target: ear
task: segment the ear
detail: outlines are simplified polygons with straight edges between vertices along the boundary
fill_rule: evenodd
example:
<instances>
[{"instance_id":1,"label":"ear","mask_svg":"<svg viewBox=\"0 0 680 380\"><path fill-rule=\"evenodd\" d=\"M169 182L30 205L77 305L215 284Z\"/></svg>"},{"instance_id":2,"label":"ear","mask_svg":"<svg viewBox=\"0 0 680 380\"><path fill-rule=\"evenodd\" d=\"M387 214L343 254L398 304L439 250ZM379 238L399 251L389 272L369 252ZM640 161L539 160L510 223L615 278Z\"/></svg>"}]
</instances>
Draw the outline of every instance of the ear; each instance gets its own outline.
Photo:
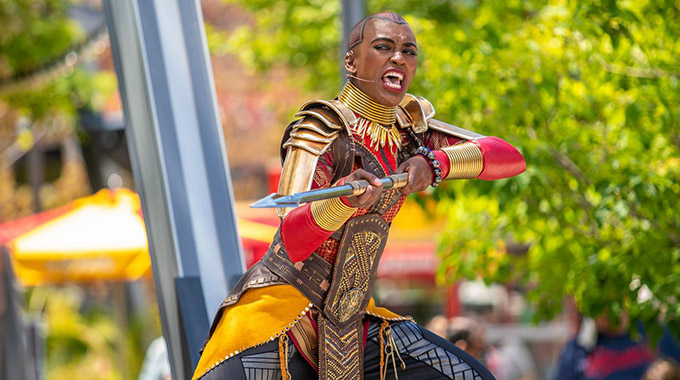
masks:
<instances>
[{"instance_id":1,"label":"ear","mask_svg":"<svg viewBox=\"0 0 680 380\"><path fill-rule=\"evenodd\" d=\"M356 74L357 70L356 65L356 61L353 50L346 53L344 63L345 70L349 73L353 75Z\"/></svg>"},{"instance_id":2,"label":"ear","mask_svg":"<svg viewBox=\"0 0 680 380\"><path fill-rule=\"evenodd\" d=\"M457 347L464 351L466 350L467 346L468 346L466 341L462 339L460 339L454 343Z\"/></svg>"}]
</instances>

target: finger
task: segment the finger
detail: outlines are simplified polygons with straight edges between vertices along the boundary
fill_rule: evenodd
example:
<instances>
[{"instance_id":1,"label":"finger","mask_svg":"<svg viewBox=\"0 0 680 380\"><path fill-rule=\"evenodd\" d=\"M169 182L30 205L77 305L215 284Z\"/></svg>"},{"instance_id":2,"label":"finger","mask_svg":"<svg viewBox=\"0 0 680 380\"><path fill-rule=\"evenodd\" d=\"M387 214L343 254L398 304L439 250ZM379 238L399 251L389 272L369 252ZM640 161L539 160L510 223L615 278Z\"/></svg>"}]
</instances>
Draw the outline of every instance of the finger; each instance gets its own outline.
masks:
<instances>
[{"instance_id":1,"label":"finger","mask_svg":"<svg viewBox=\"0 0 680 380\"><path fill-rule=\"evenodd\" d=\"M377 176L363 169L359 169L353 173L356 174L357 179L362 179L368 181L371 185L380 187L383 184Z\"/></svg>"},{"instance_id":2,"label":"finger","mask_svg":"<svg viewBox=\"0 0 680 380\"><path fill-rule=\"evenodd\" d=\"M373 186L378 187L382 187L383 184L377 176L373 174L368 172L364 172L365 176L363 179L365 179Z\"/></svg>"},{"instance_id":3,"label":"finger","mask_svg":"<svg viewBox=\"0 0 680 380\"><path fill-rule=\"evenodd\" d=\"M409 162L407 160L400 165L398 167L395 172L395 174L397 174L402 173L407 171L409 166Z\"/></svg>"},{"instance_id":4,"label":"finger","mask_svg":"<svg viewBox=\"0 0 680 380\"><path fill-rule=\"evenodd\" d=\"M410 175L409 176L409 183L405 186L399 189L399 191L402 195L406 195L406 196L410 195L413 191L412 179Z\"/></svg>"},{"instance_id":5,"label":"finger","mask_svg":"<svg viewBox=\"0 0 680 380\"><path fill-rule=\"evenodd\" d=\"M364 208L368 208L374 204L380 194L376 191L372 190L368 191L357 198L358 207Z\"/></svg>"}]
</instances>

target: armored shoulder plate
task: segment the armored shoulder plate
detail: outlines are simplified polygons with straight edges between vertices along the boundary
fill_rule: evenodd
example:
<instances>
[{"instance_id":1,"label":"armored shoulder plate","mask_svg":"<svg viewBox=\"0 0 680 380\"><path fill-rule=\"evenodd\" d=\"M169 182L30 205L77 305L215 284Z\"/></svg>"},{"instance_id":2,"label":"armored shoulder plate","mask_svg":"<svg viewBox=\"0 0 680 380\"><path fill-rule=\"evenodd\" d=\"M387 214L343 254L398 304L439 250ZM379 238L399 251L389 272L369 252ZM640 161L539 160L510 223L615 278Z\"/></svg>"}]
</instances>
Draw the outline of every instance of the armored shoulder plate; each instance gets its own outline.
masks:
<instances>
[{"instance_id":1,"label":"armored shoulder plate","mask_svg":"<svg viewBox=\"0 0 680 380\"><path fill-rule=\"evenodd\" d=\"M419 134L427 131L429 120L432 119L435 114L434 106L425 98L412 95L407 93L401 101L397 114L397 121L400 128L411 128L414 132Z\"/></svg>"},{"instance_id":2,"label":"armored shoulder plate","mask_svg":"<svg viewBox=\"0 0 680 380\"><path fill-rule=\"evenodd\" d=\"M314 155L319 156L327 151L342 129L346 129L349 133L350 129L357 121L356 117L352 111L339 101L333 100L328 101L324 100L313 100L304 104L301 108L295 115L298 120L289 125L284 135L284 139L281 148L281 159L285 159L288 147L296 147L304 150Z\"/></svg>"},{"instance_id":3,"label":"armored shoulder plate","mask_svg":"<svg viewBox=\"0 0 680 380\"><path fill-rule=\"evenodd\" d=\"M397 121L400 128L411 128L414 132L419 134L431 130L436 131L466 140L475 140L484 136L475 132L471 131L434 119L435 111L433 106L427 99L410 94L406 94L399 106L397 114Z\"/></svg>"},{"instance_id":4,"label":"armored shoulder plate","mask_svg":"<svg viewBox=\"0 0 680 380\"><path fill-rule=\"evenodd\" d=\"M319 157L328 151L334 142L340 135L343 129L349 132L351 126L357 122L356 115L338 100L313 100L304 104L294 116L299 119L292 123L286 128L281 149L281 156L283 163L283 167L278 189L279 194L291 194L310 189L315 170ZM287 209L276 209L281 218L287 213Z\"/></svg>"}]
</instances>

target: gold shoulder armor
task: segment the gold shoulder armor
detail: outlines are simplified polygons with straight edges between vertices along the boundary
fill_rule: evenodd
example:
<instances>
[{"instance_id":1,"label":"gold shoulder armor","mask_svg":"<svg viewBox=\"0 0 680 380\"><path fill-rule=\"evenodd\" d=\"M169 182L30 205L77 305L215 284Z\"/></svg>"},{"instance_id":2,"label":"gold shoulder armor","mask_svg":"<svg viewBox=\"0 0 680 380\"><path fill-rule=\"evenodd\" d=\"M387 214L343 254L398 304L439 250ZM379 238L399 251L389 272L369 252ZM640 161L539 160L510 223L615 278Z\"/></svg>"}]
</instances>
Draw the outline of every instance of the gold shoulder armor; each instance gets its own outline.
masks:
<instances>
[{"instance_id":1,"label":"gold shoulder armor","mask_svg":"<svg viewBox=\"0 0 680 380\"><path fill-rule=\"evenodd\" d=\"M299 117L304 115L308 115L316 117L323 121L327 125L339 129L345 128L350 133L350 127L355 125L357 122L357 118L353 112L348 107L338 100L312 100L304 103L300 110L295 116Z\"/></svg>"},{"instance_id":2,"label":"gold shoulder armor","mask_svg":"<svg viewBox=\"0 0 680 380\"><path fill-rule=\"evenodd\" d=\"M471 131L434 119L435 111L431 103L425 98L412 95L407 93L399 106L397 114L397 120L400 128L411 128L416 133L423 133L429 129L433 130L467 140L474 140L485 136Z\"/></svg>"},{"instance_id":3,"label":"gold shoulder armor","mask_svg":"<svg viewBox=\"0 0 680 380\"><path fill-rule=\"evenodd\" d=\"M401 101L397 114L397 122L401 128L412 128L415 133L422 133L428 130L428 121L435 115L435 110L432 104L427 99L407 93Z\"/></svg>"},{"instance_id":4,"label":"gold shoulder armor","mask_svg":"<svg viewBox=\"0 0 680 380\"><path fill-rule=\"evenodd\" d=\"M329 150L331 146L343 129L349 130L350 125L356 124L356 117L348 108L338 101L315 100L305 103L295 115L299 120L290 126L289 138L283 143L282 147L286 152L281 176L277 193L287 195L310 189L319 157ZM277 209L277 214L282 218L287 214L288 209Z\"/></svg>"}]
</instances>

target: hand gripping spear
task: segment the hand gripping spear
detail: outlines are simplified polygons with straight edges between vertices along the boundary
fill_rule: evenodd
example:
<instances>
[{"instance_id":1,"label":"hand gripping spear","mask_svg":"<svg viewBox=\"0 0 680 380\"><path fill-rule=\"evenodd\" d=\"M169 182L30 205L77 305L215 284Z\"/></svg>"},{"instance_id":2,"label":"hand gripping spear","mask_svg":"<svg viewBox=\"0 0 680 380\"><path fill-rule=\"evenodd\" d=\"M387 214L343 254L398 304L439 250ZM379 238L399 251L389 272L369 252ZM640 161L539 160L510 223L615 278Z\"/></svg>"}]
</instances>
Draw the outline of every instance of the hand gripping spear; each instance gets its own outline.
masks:
<instances>
[{"instance_id":1,"label":"hand gripping spear","mask_svg":"<svg viewBox=\"0 0 680 380\"><path fill-rule=\"evenodd\" d=\"M250 205L251 208L270 208L297 207L304 203L344 196L357 196L363 194L369 186L368 180L359 180L350 182L340 186L312 190L289 195L282 195L273 193L261 199ZM383 190L403 188L408 182L408 173L401 173L387 176L379 180L383 183Z\"/></svg>"}]
</instances>

